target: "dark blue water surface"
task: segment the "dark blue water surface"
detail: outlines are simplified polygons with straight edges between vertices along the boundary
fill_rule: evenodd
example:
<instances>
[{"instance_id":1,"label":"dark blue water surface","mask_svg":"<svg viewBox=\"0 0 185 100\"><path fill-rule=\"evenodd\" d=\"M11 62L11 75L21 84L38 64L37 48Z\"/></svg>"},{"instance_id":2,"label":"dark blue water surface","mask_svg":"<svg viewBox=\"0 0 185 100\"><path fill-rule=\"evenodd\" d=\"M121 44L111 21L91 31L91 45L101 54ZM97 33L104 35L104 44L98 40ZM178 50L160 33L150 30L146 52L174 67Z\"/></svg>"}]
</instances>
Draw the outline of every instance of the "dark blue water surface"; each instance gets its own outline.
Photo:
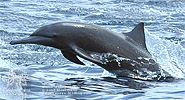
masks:
<instances>
[{"instance_id":1,"label":"dark blue water surface","mask_svg":"<svg viewBox=\"0 0 185 100\"><path fill-rule=\"evenodd\" d=\"M181 100L185 99L185 79L184 81L185 73L185 23L185 0L0 0L0 99L7 100L87 100L104 100L108 99L113 100L125 100L129 99L138 100L155 100L159 99L164 100L172 100L177 99ZM117 78L109 73L104 71L102 68L90 62L83 60L86 64L85 66L75 64L65 59L62 55L59 50L53 48L37 45L17 45L13 46L8 43L12 40L20 39L28 36L38 28L45 25L57 22L62 22L65 21L82 22L84 23L95 24L109 29L118 33L131 31L139 22L144 22L145 24L146 43L148 49L156 61L168 72L177 79L171 82L162 82L146 81L123 78Z\"/></svg>"}]
</instances>

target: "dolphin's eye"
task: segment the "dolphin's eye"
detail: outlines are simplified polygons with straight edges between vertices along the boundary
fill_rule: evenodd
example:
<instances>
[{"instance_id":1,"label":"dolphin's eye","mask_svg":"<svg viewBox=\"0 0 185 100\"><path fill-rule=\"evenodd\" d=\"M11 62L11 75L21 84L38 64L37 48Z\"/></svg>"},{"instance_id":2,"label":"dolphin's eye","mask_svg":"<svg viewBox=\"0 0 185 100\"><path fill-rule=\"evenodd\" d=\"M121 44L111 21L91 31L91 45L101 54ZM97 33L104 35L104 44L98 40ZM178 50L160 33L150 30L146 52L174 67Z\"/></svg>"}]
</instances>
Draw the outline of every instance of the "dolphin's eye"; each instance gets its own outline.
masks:
<instances>
[{"instance_id":1,"label":"dolphin's eye","mask_svg":"<svg viewBox=\"0 0 185 100\"><path fill-rule=\"evenodd\" d=\"M58 37L56 33L53 33L52 37L56 38L57 37Z\"/></svg>"}]
</instances>

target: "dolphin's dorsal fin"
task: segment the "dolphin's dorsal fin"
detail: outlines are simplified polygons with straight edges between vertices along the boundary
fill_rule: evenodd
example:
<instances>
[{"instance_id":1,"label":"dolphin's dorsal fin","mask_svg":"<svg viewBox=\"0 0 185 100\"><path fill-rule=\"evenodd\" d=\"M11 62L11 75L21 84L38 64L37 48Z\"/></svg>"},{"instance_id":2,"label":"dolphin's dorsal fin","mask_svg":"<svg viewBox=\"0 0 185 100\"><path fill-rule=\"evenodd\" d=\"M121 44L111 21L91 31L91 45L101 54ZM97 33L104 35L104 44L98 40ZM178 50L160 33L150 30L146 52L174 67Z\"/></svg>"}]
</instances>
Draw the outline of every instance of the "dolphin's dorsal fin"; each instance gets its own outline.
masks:
<instances>
[{"instance_id":1,"label":"dolphin's dorsal fin","mask_svg":"<svg viewBox=\"0 0 185 100\"><path fill-rule=\"evenodd\" d=\"M144 27L144 23L140 22L142 23L140 23L130 32L126 34L126 35L132 39L136 42L140 44L138 45L140 45L146 50L147 50L145 42L145 38Z\"/></svg>"}]
</instances>

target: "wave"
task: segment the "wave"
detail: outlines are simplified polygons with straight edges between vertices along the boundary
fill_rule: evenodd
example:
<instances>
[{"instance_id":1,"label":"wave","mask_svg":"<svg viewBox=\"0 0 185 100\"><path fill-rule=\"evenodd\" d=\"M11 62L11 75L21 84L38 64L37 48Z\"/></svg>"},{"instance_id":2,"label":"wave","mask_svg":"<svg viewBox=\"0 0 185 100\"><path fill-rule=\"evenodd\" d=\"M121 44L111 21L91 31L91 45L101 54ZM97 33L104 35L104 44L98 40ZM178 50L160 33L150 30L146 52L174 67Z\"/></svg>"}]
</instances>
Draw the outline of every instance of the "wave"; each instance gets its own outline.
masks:
<instances>
[{"instance_id":1,"label":"wave","mask_svg":"<svg viewBox=\"0 0 185 100\"><path fill-rule=\"evenodd\" d=\"M157 61L164 70L170 73L173 77L180 78L184 78L185 76L185 61L184 63L185 58L184 53L185 55L185 50L179 43L175 43L168 40L162 39L156 36L149 33L147 29L145 29L146 38L146 42L147 48L152 55L155 60L156 61Z\"/></svg>"}]
</instances>

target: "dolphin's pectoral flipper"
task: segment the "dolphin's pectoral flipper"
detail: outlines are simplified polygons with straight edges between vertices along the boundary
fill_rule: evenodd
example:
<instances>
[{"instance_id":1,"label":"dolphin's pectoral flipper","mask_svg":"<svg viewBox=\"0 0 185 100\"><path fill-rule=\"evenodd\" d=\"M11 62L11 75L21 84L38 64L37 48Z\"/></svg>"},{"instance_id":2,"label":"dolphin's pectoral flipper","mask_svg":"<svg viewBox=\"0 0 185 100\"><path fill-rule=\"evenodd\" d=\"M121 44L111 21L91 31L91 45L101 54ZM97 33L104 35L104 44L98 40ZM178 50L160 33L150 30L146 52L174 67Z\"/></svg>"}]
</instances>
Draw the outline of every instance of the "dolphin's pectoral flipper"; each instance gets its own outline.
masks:
<instances>
[{"instance_id":1,"label":"dolphin's pectoral flipper","mask_svg":"<svg viewBox=\"0 0 185 100\"><path fill-rule=\"evenodd\" d=\"M76 55L69 51L65 50L62 51L61 49L61 51L64 57L71 61L72 62L76 63L77 64L86 65L78 59Z\"/></svg>"},{"instance_id":2,"label":"dolphin's pectoral flipper","mask_svg":"<svg viewBox=\"0 0 185 100\"><path fill-rule=\"evenodd\" d=\"M103 64L103 62L99 60L93 58L89 53L77 46L73 44L74 45L70 45L73 51L79 56L94 63L99 64Z\"/></svg>"}]
</instances>

